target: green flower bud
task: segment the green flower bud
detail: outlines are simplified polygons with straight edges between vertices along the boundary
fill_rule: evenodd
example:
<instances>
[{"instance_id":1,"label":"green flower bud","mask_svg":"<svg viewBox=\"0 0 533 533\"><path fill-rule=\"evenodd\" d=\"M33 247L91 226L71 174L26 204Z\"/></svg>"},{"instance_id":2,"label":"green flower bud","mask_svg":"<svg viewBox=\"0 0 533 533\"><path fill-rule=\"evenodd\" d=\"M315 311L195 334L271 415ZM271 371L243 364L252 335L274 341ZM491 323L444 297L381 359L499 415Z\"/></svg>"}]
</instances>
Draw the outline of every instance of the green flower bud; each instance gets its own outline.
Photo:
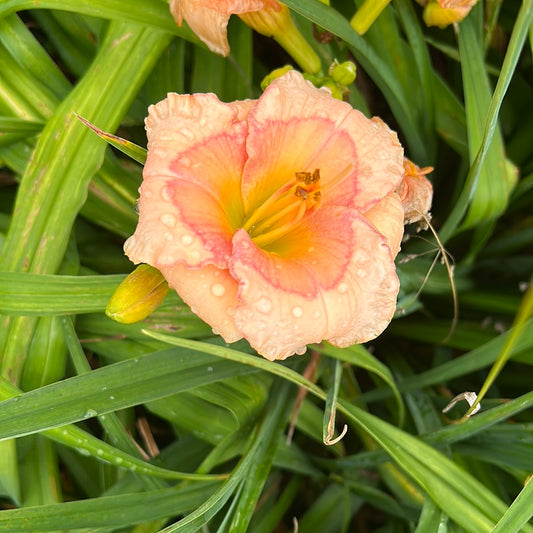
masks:
<instances>
[{"instance_id":1,"label":"green flower bud","mask_svg":"<svg viewBox=\"0 0 533 533\"><path fill-rule=\"evenodd\" d=\"M344 86L347 86L353 83L356 77L356 67L354 63L350 61L346 61L339 64L336 60L329 68L329 74L333 79L337 83Z\"/></svg>"}]
</instances>

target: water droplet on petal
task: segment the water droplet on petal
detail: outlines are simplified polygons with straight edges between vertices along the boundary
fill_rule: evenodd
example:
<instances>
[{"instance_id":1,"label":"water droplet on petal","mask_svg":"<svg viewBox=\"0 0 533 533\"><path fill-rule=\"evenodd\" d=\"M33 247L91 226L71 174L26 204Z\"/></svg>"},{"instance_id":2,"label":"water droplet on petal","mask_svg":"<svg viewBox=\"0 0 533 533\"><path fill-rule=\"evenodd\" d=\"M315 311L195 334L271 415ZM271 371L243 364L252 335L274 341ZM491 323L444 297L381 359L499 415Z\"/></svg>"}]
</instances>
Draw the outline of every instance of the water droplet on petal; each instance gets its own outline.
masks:
<instances>
[{"instance_id":1,"label":"water droplet on petal","mask_svg":"<svg viewBox=\"0 0 533 533\"><path fill-rule=\"evenodd\" d=\"M169 187L163 187L161 190L161 198L166 202L170 202L172 198L172 195L168 188Z\"/></svg>"},{"instance_id":2,"label":"water droplet on petal","mask_svg":"<svg viewBox=\"0 0 533 533\"><path fill-rule=\"evenodd\" d=\"M166 240L171 241L173 240L173 234L170 232L165 232L164 236Z\"/></svg>"},{"instance_id":3,"label":"water droplet on petal","mask_svg":"<svg viewBox=\"0 0 533 533\"><path fill-rule=\"evenodd\" d=\"M193 238L191 235L185 234L181 236L180 240L182 245L185 246L190 246L193 242Z\"/></svg>"},{"instance_id":4,"label":"water droplet on petal","mask_svg":"<svg viewBox=\"0 0 533 533\"><path fill-rule=\"evenodd\" d=\"M312 315L312 318L315 319L319 319L321 315L320 311L316 310Z\"/></svg>"},{"instance_id":5,"label":"water droplet on petal","mask_svg":"<svg viewBox=\"0 0 533 533\"><path fill-rule=\"evenodd\" d=\"M160 219L161 223L170 228L174 227L176 223L176 219L175 216L169 213L168 213L161 215Z\"/></svg>"},{"instance_id":6,"label":"water droplet on petal","mask_svg":"<svg viewBox=\"0 0 533 533\"><path fill-rule=\"evenodd\" d=\"M301 307L297 306L292 309L292 313L295 318L299 318L303 316L303 311Z\"/></svg>"},{"instance_id":7,"label":"water droplet on petal","mask_svg":"<svg viewBox=\"0 0 533 533\"><path fill-rule=\"evenodd\" d=\"M366 277L367 273L366 270L362 269L358 269L357 271L357 275L361 278L362 278Z\"/></svg>"},{"instance_id":8,"label":"water droplet on petal","mask_svg":"<svg viewBox=\"0 0 533 533\"><path fill-rule=\"evenodd\" d=\"M307 349L307 346L304 345L304 346L297 347L295 350L295 352L297 355L301 355L305 353Z\"/></svg>"},{"instance_id":9,"label":"water droplet on petal","mask_svg":"<svg viewBox=\"0 0 533 533\"><path fill-rule=\"evenodd\" d=\"M347 292L348 288L348 287L347 283L341 282L337 288L338 292L342 294Z\"/></svg>"},{"instance_id":10,"label":"water droplet on petal","mask_svg":"<svg viewBox=\"0 0 533 533\"><path fill-rule=\"evenodd\" d=\"M217 283L218 284L214 284L211 288L211 291L214 296L216 296L220 297L224 295L226 291L225 287L221 284Z\"/></svg>"},{"instance_id":11,"label":"water droplet on petal","mask_svg":"<svg viewBox=\"0 0 533 533\"><path fill-rule=\"evenodd\" d=\"M272 305L271 300L265 297L262 297L255 305L258 311L262 313L266 314L270 312L272 308Z\"/></svg>"},{"instance_id":12,"label":"water droplet on petal","mask_svg":"<svg viewBox=\"0 0 533 533\"><path fill-rule=\"evenodd\" d=\"M152 191L148 190L144 190L146 191L142 191L144 192L142 193L145 198L152 198L153 194Z\"/></svg>"}]
</instances>

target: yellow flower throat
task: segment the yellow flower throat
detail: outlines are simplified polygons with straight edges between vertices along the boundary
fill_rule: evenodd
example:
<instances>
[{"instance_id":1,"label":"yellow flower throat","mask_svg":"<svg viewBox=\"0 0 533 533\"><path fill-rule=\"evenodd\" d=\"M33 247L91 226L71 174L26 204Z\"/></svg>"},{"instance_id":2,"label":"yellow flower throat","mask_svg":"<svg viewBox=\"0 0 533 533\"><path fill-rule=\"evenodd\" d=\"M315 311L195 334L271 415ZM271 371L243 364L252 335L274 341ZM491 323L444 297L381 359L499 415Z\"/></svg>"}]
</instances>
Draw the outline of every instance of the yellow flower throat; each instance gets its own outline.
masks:
<instances>
[{"instance_id":1,"label":"yellow flower throat","mask_svg":"<svg viewBox=\"0 0 533 533\"><path fill-rule=\"evenodd\" d=\"M295 178L272 194L265 202L258 207L247 217L242 226L248 233L257 246L263 247L274 242L286 234L301 222L307 212L315 209L319 206L321 197L320 184L320 170L316 169L312 172L295 172Z\"/></svg>"}]
</instances>

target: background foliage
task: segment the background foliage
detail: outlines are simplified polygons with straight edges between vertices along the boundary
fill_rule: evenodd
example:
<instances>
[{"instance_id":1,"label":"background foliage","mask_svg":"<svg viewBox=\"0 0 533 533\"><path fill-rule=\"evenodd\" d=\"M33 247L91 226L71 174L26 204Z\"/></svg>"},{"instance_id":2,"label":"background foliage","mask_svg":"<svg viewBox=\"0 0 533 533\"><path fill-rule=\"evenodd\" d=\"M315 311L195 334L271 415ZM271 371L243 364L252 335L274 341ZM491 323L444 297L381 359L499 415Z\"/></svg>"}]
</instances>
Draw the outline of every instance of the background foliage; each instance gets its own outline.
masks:
<instances>
[{"instance_id":1,"label":"background foliage","mask_svg":"<svg viewBox=\"0 0 533 533\"><path fill-rule=\"evenodd\" d=\"M351 1L286 0L299 27L321 58L325 72L333 59L356 61L359 74L347 98L368 115L379 115L399 132L408 156L421 166L435 166L433 223L454 265L452 285L431 231L410 235L397 261L402 284L397 318L375 343L341 350L324 345L280 365L253 355L245 342L226 347L173 293L145 322L126 326L111 321L103 314L107 300L132 266L123 255L122 243L136 225L135 203L142 167L111 148L73 116L77 113L104 130L145 146L143 123L147 107L169 92L214 92L224 101L259 96L262 77L291 60L275 42L255 34L235 16L229 24L231 55L227 60L211 54L186 27L176 27L163 0L1 0L0 5L0 459L0 531L163 531L340 532L344 531L495 532L533 531L533 483L525 484L533 469L532 368L533 360L532 291L528 284L533 267L533 110L532 31L533 1L482 1L457 28L428 29L421 20L421 7L409 0L394 0L362 38L348 24L357 6ZM464 391L480 391L488 376L491 384L478 415L457 425L466 403L444 415L440 412L453 396ZM326 445L333 420L339 433L347 423L348 434L336 444ZM300 403L291 440L287 439L295 404ZM310 381L302 375L310 362L317 365ZM453 287L457 293L458 309L454 310Z\"/></svg>"}]
</instances>

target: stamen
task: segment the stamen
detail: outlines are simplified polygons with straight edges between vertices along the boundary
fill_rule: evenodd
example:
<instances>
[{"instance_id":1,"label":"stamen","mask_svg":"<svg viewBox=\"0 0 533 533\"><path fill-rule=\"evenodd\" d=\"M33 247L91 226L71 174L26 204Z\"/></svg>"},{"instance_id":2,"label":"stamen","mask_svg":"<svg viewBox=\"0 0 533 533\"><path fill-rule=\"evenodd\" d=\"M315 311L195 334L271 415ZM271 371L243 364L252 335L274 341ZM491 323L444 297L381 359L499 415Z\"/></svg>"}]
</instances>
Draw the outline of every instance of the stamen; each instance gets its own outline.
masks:
<instances>
[{"instance_id":1,"label":"stamen","mask_svg":"<svg viewBox=\"0 0 533 533\"><path fill-rule=\"evenodd\" d=\"M293 229L303 218L306 212L306 206L305 202L301 202L299 206L299 210L294 219L291 220L279 227L272 230L272 231L260 234L252 239L258 247L263 247L274 242L287 233Z\"/></svg>"},{"instance_id":2,"label":"stamen","mask_svg":"<svg viewBox=\"0 0 533 533\"><path fill-rule=\"evenodd\" d=\"M270 207L286 193L291 187L293 183L289 183L276 191L273 195L268 198L261 206L254 210L250 217L245 221L242 227L248 232L252 229Z\"/></svg>"},{"instance_id":3,"label":"stamen","mask_svg":"<svg viewBox=\"0 0 533 533\"><path fill-rule=\"evenodd\" d=\"M253 211L247 219L243 221L242 228L246 230L256 244L260 247L271 244L295 228L304 218L306 214L319 208L321 200L320 169L316 168L313 172L307 171L299 171L294 173L294 179L282 186ZM331 181L327 184L328 188L333 187L345 178L354 166L350 164Z\"/></svg>"}]
</instances>

